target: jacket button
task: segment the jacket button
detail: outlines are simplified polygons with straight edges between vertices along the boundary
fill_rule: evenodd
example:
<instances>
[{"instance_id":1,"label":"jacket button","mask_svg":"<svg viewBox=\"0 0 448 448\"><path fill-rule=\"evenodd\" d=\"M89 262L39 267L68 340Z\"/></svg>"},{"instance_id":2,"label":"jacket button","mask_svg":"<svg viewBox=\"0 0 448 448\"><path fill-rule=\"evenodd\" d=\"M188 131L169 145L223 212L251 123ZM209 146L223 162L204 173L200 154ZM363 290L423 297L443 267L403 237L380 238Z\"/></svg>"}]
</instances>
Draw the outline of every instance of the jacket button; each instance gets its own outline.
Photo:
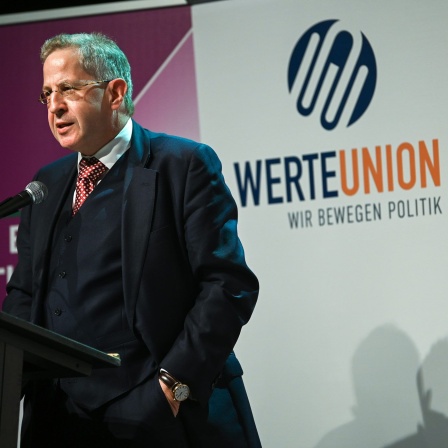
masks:
<instances>
[{"instance_id":1,"label":"jacket button","mask_svg":"<svg viewBox=\"0 0 448 448\"><path fill-rule=\"evenodd\" d=\"M60 279L61 278L64 278L66 276L66 272L65 271L61 271L59 274Z\"/></svg>"},{"instance_id":2,"label":"jacket button","mask_svg":"<svg viewBox=\"0 0 448 448\"><path fill-rule=\"evenodd\" d=\"M71 242L72 240L72 236L70 235L66 235L65 234L64 239L66 242Z\"/></svg>"},{"instance_id":3,"label":"jacket button","mask_svg":"<svg viewBox=\"0 0 448 448\"><path fill-rule=\"evenodd\" d=\"M56 316L60 316L62 314L62 310L58 308L57 307L54 311L54 313Z\"/></svg>"}]
</instances>

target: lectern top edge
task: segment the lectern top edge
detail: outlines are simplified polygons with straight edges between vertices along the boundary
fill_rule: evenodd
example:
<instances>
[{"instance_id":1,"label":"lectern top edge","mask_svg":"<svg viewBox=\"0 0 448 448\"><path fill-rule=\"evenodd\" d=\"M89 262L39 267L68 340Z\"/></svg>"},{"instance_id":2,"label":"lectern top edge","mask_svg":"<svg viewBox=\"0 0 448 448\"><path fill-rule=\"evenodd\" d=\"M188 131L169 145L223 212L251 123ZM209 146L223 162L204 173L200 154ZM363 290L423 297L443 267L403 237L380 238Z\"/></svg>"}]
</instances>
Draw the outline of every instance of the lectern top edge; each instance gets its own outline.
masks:
<instances>
[{"instance_id":1,"label":"lectern top edge","mask_svg":"<svg viewBox=\"0 0 448 448\"><path fill-rule=\"evenodd\" d=\"M29 322L22 319L0 311L0 330L5 330L15 334L21 336L31 339L37 342L43 342L48 346L58 350L62 350L66 353L76 355L78 358L91 364L93 368L120 366L121 362L119 358L110 355L106 353L76 341Z\"/></svg>"}]
</instances>

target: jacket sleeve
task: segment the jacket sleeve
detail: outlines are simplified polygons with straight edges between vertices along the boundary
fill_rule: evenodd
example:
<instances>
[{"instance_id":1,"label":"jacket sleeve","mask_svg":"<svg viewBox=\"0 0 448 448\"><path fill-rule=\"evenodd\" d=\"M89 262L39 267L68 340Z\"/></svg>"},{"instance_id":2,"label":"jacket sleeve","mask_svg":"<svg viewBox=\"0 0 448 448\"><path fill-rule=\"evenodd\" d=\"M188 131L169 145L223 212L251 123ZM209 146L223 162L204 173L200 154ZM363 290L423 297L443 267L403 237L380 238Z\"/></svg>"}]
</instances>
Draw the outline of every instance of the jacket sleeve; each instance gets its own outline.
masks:
<instances>
[{"instance_id":1,"label":"jacket sleeve","mask_svg":"<svg viewBox=\"0 0 448 448\"><path fill-rule=\"evenodd\" d=\"M19 260L6 287L7 295L2 306L3 311L7 313L26 320L30 320L32 301L32 281L33 283L30 237L30 225L29 227L31 206L22 210L17 237L17 244Z\"/></svg>"},{"instance_id":2,"label":"jacket sleeve","mask_svg":"<svg viewBox=\"0 0 448 448\"><path fill-rule=\"evenodd\" d=\"M222 174L220 161L214 151L206 145L199 145L190 155L182 203L182 214L185 245L192 275L197 285L197 293L192 307L186 316L183 328L172 347L161 363L163 367L189 384L195 397L200 401L206 402L212 392L213 382L221 372L240 334L242 327L250 318L257 300L259 285L256 277L246 264L244 251L237 230L237 207Z\"/></svg>"}]
</instances>

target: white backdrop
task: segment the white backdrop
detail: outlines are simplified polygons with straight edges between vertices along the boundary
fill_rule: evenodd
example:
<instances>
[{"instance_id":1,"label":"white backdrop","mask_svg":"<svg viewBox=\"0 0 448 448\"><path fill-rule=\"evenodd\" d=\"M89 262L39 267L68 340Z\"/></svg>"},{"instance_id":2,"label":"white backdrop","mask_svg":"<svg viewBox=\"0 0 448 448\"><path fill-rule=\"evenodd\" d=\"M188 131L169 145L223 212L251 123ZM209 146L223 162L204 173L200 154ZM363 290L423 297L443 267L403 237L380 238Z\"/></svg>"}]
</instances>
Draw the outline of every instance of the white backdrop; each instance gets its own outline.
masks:
<instances>
[{"instance_id":1,"label":"white backdrop","mask_svg":"<svg viewBox=\"0 0 448 448\"><path fill-rule=\"evenodd\" d=\"M250 264L261 280L261 295L252 320L243 331L237 348L264 448L317 448L446 446L448 429L447 322L447 200L445 192L446 170L448 49L448 4L444 1L394 0L390 1L328 0L230 0L193 7L193 23L201 134L201 139L216 148L223 162L225 176L240 206L240 232ZM289 60L296 44L309 28L329 19L338 20L324 42L328 45L339 31L346 30L354 39L353 55L359 55L362 32L372 47L376 63L376 85L370 104L360 119L347 128L347 113L333 130L325 130L318 115L329 89L323 88L315 111L305 118L296 111L297 85L290 95L287 82ZM384 191L379 192L370 178L371 192L367 194L362 187L354 196L346 196L341 189L340 150L345 150L348 158L355 147L360 158L364 147L374 161L376 145L382 157ZM314 154L320 160L324 152L336 152L327 162L329 190L340 192L338 197L323 197L318 161L315 166L316 196L311 200L307 164L301 179L305 200L293 193L291 202L287 202L284 158ZM234 164L242 171L247 161L254 175L257 161L262 165L259 206L249 193L246 207L242 205ZM358 204L364 212L362 219L336 224L335 219L319 222L320 209L333 213L335 208L347 212ZM419 158L419 141L424 144L435 167L432 176L426 168L427 186L422 186ZM308 227L290 228L289 215L307 211L312 218ZM269 203L265 169L271 164L271 197L282 198L284 202ZM387 188L387 144L392 160L393 192ZM398 183L397 158L403 159L403 182L413 186L405 190ZM409 147L414 149L416 168L411 170ZM421 386L420 401L416 375L422 367ZM373 204L381 208L381 216L373 216ZM432 390L432 400L422 400L428 390ZM349 186L353 175L349 159ZM411 173L417 174L414 186Z\"/></svg>"}]
</instances>

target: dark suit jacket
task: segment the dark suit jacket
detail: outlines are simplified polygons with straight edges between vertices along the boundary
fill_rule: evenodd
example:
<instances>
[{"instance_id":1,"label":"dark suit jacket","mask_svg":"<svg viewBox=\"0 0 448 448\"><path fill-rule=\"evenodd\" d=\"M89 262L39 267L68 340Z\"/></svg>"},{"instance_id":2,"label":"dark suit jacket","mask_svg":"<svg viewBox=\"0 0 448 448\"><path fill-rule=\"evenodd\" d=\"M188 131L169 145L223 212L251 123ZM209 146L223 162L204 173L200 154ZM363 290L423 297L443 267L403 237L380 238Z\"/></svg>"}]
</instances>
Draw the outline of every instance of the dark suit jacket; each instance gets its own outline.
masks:
<instances>
[{"instance_id":1,"label":"dark suit jacket","mask_svg":"<svg viewBox=\"0 0 448 448\"><path fill-rule=\"evenodd\" d=\"M237 234L237 207L223 178L219 159L210 147L185 139L151 132L134 123L123 190L122 225L122 256L124 297L128 323L136 335L143 340L158 363L190 385L194 397L205 404L210 396L215 379L220 375L244 324L249 320L258 296L258 281L246 264L243 249ZM52 232L58 215L76 176L77 154L71 154L41 169L34 178L48 186L48 196L43 203L23 209L17 240L19 261L7 287L8 295L3 306L4 311L39 324L41 320L41 310L48 278L48 269Z\"/></svg>"}]
</instances>

